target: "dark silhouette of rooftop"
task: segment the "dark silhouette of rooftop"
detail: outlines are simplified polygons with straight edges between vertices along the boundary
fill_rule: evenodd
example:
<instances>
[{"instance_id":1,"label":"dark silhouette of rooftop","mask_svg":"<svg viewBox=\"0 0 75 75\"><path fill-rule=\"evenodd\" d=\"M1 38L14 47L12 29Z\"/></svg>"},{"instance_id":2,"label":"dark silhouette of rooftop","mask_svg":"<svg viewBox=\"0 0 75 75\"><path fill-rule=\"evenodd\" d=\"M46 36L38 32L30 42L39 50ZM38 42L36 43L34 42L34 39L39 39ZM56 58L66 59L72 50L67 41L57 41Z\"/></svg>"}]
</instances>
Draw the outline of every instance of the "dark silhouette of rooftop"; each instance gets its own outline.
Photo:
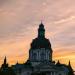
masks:
<instances>
[{"instance_id":1,"label":"dark silhouette of rooftop","mask_svg":"<svg viewBox=\"0 0 75 75\"><path fill-rule=\"evenodd\" d=\"M38 51L39 53L41 48L48 49L46 50L48 54L49 53L48 50L49 52L50 50L51 54L48 55L51 55L51 56L48 57L51 57L51 61L45 61L45 60L38 65L36 65L36 67L34 68L32 65L29 59L27 60L28 61L23 64L19 64L18 61L16 65L14 65L14 69L12 65L12 67L8 67L10 66L8 65L6 56L5 55L4 61L0 69L0 75L16 75L15 71L16 73L16 70L19 70L19 73L21 73L21 71L24 67L24 71L26 69L27 70L31 69L33 71L33 68L34 70L37 66L38 69L40 69L40 66L42 69L44 65L46 65L48 69L49 67L51 70L51 68L55 70L58 69L59 72L61 68L61 70L65 69L66 73L68 70L68 75L74 75L72 67L70 62L70 60L68 65L63 64L62 65L58 59L58 61L55 65L55 61L54 64L52 60L52 51L51 44L49 40L50 39L45 38L45 30L44 25L41 21L41 25L40 23L38 30L38 34L37 38L34 39L31 44L31 49L30 50L34 50L39 49L39 51ZM42 71L44 72L32 72L32 74L30 75L46 75L46 72L48 73L50 71ZM33 51L32 52L33 55Z\"/></svg>"}]
</instances>

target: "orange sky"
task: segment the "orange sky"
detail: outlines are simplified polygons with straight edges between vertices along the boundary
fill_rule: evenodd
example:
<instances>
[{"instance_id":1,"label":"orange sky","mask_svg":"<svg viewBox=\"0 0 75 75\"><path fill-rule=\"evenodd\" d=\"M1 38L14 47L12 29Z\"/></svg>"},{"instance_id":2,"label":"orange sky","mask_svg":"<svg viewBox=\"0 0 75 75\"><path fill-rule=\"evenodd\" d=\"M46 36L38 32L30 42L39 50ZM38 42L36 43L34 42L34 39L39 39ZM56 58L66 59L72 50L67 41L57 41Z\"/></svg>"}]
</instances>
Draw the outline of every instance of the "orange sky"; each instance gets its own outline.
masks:
<instances>
[{"instance_id":1,"label":"orange sky","mask_svg":"<svg viewBox=\"0 0 75 75\"><path fill-rule=\"evenodd\" d=\"M31 41L36 37L37 37L37 30L41 20L43 20L44 26L45 24L46 33L46 37L49 38L50 41L52 45L53 53L53 60L57 60L56 61L59 59L62 63L64 63L68 64L68 61L71 60L72 67L75 69L75 36L75 5L75 1L73 0L0 0L0 63L2 63L5 56L7 56L8 62L11 64L15 64L17 61L22 63L26 61L28 57L28 53L30 46Z\"/></svg>"}]
</instances>

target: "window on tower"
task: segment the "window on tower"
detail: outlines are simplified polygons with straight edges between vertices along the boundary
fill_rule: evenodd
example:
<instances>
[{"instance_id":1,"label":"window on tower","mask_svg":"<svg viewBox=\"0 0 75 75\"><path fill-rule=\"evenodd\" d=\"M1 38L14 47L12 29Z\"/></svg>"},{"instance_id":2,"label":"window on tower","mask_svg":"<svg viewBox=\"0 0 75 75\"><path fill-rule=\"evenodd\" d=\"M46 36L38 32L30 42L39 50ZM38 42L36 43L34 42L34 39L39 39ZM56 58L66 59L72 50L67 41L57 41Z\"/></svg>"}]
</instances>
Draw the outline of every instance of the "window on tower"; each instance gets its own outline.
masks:
<instances>
[{"instance_id":1,"label":"window on tower","mask_svg":"<svg viewBox=\"0 0 75 75\"><path fill-rule=\"evenodd\" d=\"M44 31L41 31L40 34L41 37L44 37Z\"/></svg>"},{"instance_id":2,"label":"window on tower","mask_svg":"<svg viewBox=\"0 0 75 75\"><path fill-rule=\"evenodd\" d=\"M44 56L45 58L45 54L42 52L40 56L41 56L41 61L44 61L45 60Z\"/></svg>"},{"instance_id":3,"label":"window on tower","mask_svg":"<svg viewBox=\"0 0 75 75\"><path fill-rule=\"evenodd\" d=\"M37 58L37 54L35 53L33 53L33 60L35 61Z\"/></svg>"}]
</instances>

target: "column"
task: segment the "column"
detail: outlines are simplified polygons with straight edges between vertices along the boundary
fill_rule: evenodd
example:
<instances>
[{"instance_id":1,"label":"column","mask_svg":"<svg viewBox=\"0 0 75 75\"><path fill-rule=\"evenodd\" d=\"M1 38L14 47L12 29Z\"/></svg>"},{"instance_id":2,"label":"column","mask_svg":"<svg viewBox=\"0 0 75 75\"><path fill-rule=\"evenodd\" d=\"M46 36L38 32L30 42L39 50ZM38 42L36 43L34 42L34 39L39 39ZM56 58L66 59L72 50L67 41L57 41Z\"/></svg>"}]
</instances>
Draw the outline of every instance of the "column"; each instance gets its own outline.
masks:
<instances>
[{"instance_id":1,"label":"column","mask_svg":"<svg viewBox=\"0 0 75 75\"><path fill-rule=\"evenodd\" d=\"M55 71L54 74L55 75L56 75Z\"/></svg>"},{"instance_id":2,"label":"column","mask_svg":"<svg viewBox=\"0 0 75 75\"><path fill-rule=\"evenodd\" d=\"M52 73L51 71L51 75L54 75Z\"/></svg>"}]
</instances>

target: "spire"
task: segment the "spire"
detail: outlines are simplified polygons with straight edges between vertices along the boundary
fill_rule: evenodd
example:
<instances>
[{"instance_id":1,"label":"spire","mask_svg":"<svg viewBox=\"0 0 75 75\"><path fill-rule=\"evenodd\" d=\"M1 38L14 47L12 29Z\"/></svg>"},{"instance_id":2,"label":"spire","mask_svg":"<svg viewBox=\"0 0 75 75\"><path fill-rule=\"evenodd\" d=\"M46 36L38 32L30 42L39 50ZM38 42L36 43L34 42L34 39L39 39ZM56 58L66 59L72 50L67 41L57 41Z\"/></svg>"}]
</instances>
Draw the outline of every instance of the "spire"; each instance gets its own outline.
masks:
<instances>
[{"instance_id":1,"label":"spire","mask_svg":"<svg viewBox=\"0 0 75 75\"><path fill-rule=\"evenodd\" d=\"M16 64L18 65L18 63L19 65L18 60Z\"/></svg>"},{"instance_id":2,"label":"spire","mask_svg":"<svg viewBox=\"0 0 75 75\"><path fill-rule=\"evenodd\" d=\"M71 70L72 68L70 61L69 59L69 63L68 66Z\"/></svg>"},{"instance_id":3,"label":"spire","mask_svg":"<svg viewBox=\"0 0 75 75\"><path fill-rule=\"evenodd\" d=\"M43 24L42 21L41 19L41 24Z\"/></svg>"},{"instance_id":4,"label":"spire","mask_svg":"<svg viewBox=\"0 0 75 75\"><path fill-rule=\"evenodd\" d=\"M43 27L44 29L44 26L42 21L42 19L40 24L39 27Z\"/></svg>"},{"instance_id":5,"label":"spire","mask_svg":"<svg viewBox=\"0 0 75 75\"><path fill-rule=\"evenodd\" d=\"M58 59L57 65L60 65L60 61Z\"/></svg>"},{"instance_id":6,"label":"spire","mask_svg":"<svg viewBox=\"0 0 75 75\"><path fill-rule=\"evenodd\" d=\"M69 61L69 66L70 64L70 59Z\"/></svg>"},{"instance_id":7,"label":"spire","mask_svg":"<svg viewBox=\"0 0 75 75\"><path fill-rule=\"evenodd\" d=\"M74 75L73 70L69 59L68 70L69 68L69 75Z\"/></svg>"},{"instance_id":8,"label":"spire","mask_svg":"<svg viewBox=\"0 0 75 75\"><path fill-rule=\"evenodd\" d=\"M4 59L4 64L6 64L7 60L6 59L6 55Z\"/></svg>"},{"instance_id":9,"label":"spire","mask_svg":"<svg viewBox=\"0 0 75 75\"><path fill-rule=\"evenodd\" d=\"M60 64L59 59L57 63Z\"/></svg>"},{"instance_id":10,"label":"spire","mask_svg":"<svg viewBox=\"0 0 75 75\"><path fill-rule=\"evenodd\" d=\"M42 22L42 20L40 26L39 24L38 33L38 37L40 38L44 38L45 36L45 31L44 26Z\"/></svg>"},{"instance_id":11,"label":"spire","mask_svg":"<svg viewBox=\"0 0 75 75\"><path fill-rule=\"evenodd\" d=\"M1 67L1 69L9 68L8 67L6 56L5 55L4 62Z\"/></svg>"},{"instance_id":12,"label":"spire","mask_svg":"<svg viewBox=\"0 0 75 75\"><path fill-rule=\"evenodd\" d=\"M69 63L68 66L71 67L71 64L69 59Z\"/></svg>"}]
</instances>

